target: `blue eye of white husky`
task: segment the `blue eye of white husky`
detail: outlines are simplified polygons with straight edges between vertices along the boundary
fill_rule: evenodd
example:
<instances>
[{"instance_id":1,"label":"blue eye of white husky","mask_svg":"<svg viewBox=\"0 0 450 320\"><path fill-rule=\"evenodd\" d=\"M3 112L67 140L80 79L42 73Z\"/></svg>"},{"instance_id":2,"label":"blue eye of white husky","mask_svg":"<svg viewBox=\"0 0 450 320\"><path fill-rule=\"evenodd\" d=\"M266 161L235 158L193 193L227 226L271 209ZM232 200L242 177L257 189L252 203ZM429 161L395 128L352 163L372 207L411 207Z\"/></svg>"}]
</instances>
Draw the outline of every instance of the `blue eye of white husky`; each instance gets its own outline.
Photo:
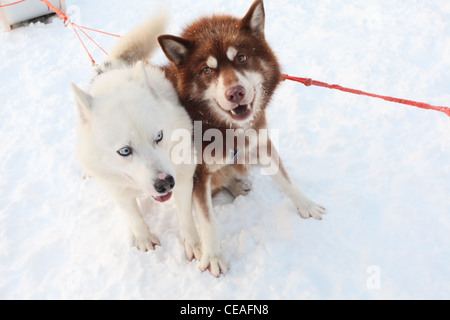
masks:
<instances>
[{"instance_id":1,"label":"blue eye of white husky","mask_svg":"<svg viewBox=\"0 0 450 320\"><path fill-rule=\"evenodd\" d=\"M163 130L161 130L158 134L155 141L156 141L157 144L161 142L163 139Z\"/></svg>"},{"instance_id":2,"label":"blue eye of white husky","mask_svg":"<svg viewBox=\"0 0 450 320\"><path fill-rule=\"evenodd\" d=\"M117 151L118 154L123 157L127 157L131 155L132 155L133 151L131 147L124 147Z\"/></svg>"}]
</instances>

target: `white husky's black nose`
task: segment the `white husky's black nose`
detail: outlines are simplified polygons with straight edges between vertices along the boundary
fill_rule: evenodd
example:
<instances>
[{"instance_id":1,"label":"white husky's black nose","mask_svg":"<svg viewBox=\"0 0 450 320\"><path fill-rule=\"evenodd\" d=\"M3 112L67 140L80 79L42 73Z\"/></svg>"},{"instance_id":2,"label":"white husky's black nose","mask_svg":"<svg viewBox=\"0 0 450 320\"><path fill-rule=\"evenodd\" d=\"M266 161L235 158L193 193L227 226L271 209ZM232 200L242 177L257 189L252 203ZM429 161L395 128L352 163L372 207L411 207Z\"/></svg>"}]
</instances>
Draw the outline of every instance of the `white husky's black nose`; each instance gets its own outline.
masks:
<instances>
[{"instance_id":1,"label":"white husky's black nose","mask_svg":"<svg viewBox=\"0 0 450 320\"><path fill-rule=\"evenodd\" d=\"M175 182L174 178L170 175L160 174L157 175L159 176L155 180L154 186L156 191L161 194L170 192L174 187L175 186Z\"/></svg>"}]
</instances>

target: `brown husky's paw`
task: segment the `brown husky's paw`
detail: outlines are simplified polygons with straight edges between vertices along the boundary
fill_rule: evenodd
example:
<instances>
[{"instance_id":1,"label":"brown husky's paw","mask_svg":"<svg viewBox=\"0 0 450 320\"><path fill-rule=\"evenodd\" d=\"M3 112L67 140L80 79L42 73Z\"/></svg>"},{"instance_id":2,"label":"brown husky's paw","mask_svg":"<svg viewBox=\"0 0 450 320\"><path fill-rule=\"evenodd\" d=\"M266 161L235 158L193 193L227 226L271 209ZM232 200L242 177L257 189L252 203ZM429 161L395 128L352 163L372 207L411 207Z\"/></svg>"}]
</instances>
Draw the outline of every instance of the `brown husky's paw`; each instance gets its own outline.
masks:
<instances>
[{"instance_id":1,"label":"brown husky's paw","mask_svg":"<svg viewBox=\"0 0 450 320\"><path fill-rule=\"evenodd\" d=\"M201 250L200 245L199 243L194 245L190 244L185 240L184 239L184 243L185 251L187 259L191 261L195 259L199 261L200 261L201 257Z\"/></svg>"},{"instance_id":2,"label":"brown husky's paw","mask_svg":"<svg viewBox=\"0 0 450 320\"><path fill-rule=\"evenodd\" d=\"M326 209L322 206L311 201L307 203L302 203L301 205L297 205L297 210L301 217L305 219L313 218L318 220L322 220L322 215L326 214Z\"/></svg>"},{"instance_id":3,"label":"brown husky's paw","mask_svg":"<svg viewBox=\"0 0 450 320\"><path fill-rule=\"evenodd\" d=\"M235 179L235 181L228 186L228 190L232 193L234 197L243 196L244 196L248 195L251 190L252 186L251 181L248 179Z\"/></svg>"},{"instance_id":4,"label":"brown husky's paw","mask_svg":"<svg viewBox=\"0 0 450 320\"><path fill-rule=\"evenodd\" d=\"M210 256L206 256L202 257L200 264L200 268L202 272L206 271L208 269L213 276L217 278L220 277L221 274L226 275L229 269L229 265L221 253L219 256L211 257Z\"/></svg>"}]
</instances>

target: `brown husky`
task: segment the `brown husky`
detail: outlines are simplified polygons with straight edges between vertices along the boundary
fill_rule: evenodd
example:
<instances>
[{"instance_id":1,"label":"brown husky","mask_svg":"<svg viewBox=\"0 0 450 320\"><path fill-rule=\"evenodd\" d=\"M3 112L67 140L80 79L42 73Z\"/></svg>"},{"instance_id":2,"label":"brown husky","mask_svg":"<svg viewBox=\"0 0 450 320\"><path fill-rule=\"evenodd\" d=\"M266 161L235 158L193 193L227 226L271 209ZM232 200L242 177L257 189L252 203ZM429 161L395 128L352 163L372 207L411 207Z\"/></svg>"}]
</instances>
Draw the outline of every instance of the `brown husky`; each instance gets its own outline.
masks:
<instances>
[{"instance_id":1,"label":"brown husky","mask_svg":"<svg viewBox=\"0 0 450 320\"><path fill-rule=\"evenodd\" d=\"M202 270L208 269L216 277L226 273L229 267L221 251L217 223L212 206L212 195L225 188L231 191L235 196L248 194L250 187L246 177L252 163L263 166L294 204L302 218L320 218L326 209L309 199L289 177L269 137L258 133L267 128L265 110L275 90L282 79L279 63L265 39L264 31L265 13L262 0L256 0L244 18L240 19L229 16L215 16L202 18L186 28L180 37L165 35L159 37L159 43L171 63L163 69L177 90L182 104L186 109L194 123L195 130L201 131L202 141L196 141L197 154L201 158L197 167L194 179L193 202L198 215L201 246L201 255L200 266ZM237 146L211 149L208 144L212 140L208 132L212 131L228 139L241 141ZM216 159L219 154L222 161L208 161L209 157ZM257 158L255 162L247 161L253 157ZM272 170L274 165L278 170Z\"/></svg>"}]
</instances>

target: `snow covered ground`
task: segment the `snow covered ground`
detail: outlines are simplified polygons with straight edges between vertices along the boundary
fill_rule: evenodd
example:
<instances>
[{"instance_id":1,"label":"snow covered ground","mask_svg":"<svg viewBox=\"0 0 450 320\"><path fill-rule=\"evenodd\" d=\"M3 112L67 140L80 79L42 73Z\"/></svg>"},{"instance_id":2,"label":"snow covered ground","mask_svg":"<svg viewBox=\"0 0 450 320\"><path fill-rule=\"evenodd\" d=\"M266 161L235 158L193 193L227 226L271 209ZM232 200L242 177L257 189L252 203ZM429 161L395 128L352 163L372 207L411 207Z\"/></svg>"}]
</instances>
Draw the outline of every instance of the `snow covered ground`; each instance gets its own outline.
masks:
<instances>
[{"instance_id":1,"label":"snow covered ground","mask_svg":"<svg viewBox=\"0 0 450 320\"><path fill-rule=\"evenodd\" d=\"M283 83L269 108L270 127L280 130L279 149L293 178L310 197L328 208L328 214L323 221L303 220L296 215L294 207L269 179L255 171L253 192L232 202L225 194L215 200L223 251L231 266L229 273L218 279L199 271L198 262L186 260L178 235L176 211L172 201L145 216L163 245L153 252L143 253L131 247L129 231L121 213L93 180L83 181L74 155L75 135L75 106L68 83L85 84L92 72L89 59L72 31L55 18L50 24L35 23L7 33L0 31L0 283L0 299L393 299L450 298L450 118L443 114L321 88L308 87L295 83ZM282 63L284 72L368 91L450 107L450 2L446 0L415 1L389 0L332 0L310 1L266 0L266 35ZM69 10L80 24L122 35L158 8L161 1L67 0ZM203 14L228 13L243 16L251 4L250 0L183 1L163 1L171 13L170 33L178 34L187 23ZM114 44L115 38L93 34L107 50ZM103 53L90 47L98 63L104 58ZM166 61L161 53L153 61L160 65Z\"/></svg>"}]
</instances>

